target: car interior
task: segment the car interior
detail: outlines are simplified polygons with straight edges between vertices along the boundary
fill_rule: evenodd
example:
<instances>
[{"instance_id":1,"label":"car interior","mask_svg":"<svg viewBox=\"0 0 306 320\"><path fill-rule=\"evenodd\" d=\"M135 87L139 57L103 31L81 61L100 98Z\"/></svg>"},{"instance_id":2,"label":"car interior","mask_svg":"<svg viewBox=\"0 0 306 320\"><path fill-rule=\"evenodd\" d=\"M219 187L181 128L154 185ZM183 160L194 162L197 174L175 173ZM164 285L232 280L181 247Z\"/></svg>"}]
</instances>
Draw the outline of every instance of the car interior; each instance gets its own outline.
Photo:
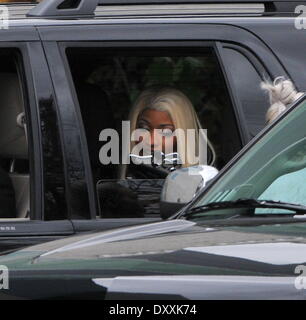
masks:
<instances>
[{"instance_id":1,"label":"car interior","mask_svg":"<svg viewBox=\"0 0 306 320\"><path fill-rule=\"evenodd\" d=\"M99 134L103 129L110 128L115 129L122 137L121 128L121 122L128 120L129 111L140 92L148 87L155 86L169 86L181 90L192 102L203 128L207 129L207 135L212 147L208 146L207 157L211 164L220 170L241 148L241 141L237 126L235 115L218 61L213 51L209 48L199 50L184 48L125 48L116 49L110 48L67 48L66 52L74 86L77 95L84 126L92 169L93 179L97 189L101 218L136 217L143 216L135 202L140 202L144 207L143 213L144 217L159 214L159 202L162 185L167 174L153 168L129 165L134 174L134 178L128 177L122 179L119 175L120 165L112 164L102 165L99 160L99 151L105 142L99 141ZM216 159L212 162L212 148L216 151ZM113 199L115 194L122 194L117 200ZM132 202L133 198L131 191L136 195L136 200ZM124 212L125 216L120 216L120 212ZM130 213L125 208L131 208Z\"/></svg>"},{"instance_id":2,"label":"car interior","mask_svg":"<svg viewBox=\"0 0 306 320\"><path fill-rule=\"evenodd\" d=\"M30 210L30 185L29 162L28 149L27 130L24 106L23 92L15 61L11 57L7 57L7 61L1 63L0 70L0 89L1 87L0 104L0 163L3 170L2 176L8 175L10 179L13 188L16 208L15 215L13 214L2 213L0 207L0 218L28 218ZM0 200L4 198L5 188L1 188Z\"/></svg>"}]
</instances>

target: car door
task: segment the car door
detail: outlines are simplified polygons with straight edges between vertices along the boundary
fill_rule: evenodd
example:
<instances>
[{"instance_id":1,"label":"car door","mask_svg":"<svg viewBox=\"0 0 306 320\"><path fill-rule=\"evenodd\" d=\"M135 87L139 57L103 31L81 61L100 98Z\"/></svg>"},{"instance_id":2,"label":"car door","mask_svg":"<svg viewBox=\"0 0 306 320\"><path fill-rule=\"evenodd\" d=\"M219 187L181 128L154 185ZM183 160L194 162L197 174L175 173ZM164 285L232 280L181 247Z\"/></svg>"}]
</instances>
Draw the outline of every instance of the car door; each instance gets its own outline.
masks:
<instances>
[{"instance_id":1,"label":"car door","mask_svg":"<svg viewBox=\"0 0 306 320\"><path fill-rule=\"evenodd\" d=\"M167 57L179 63L182 61L173 57L188 59L197 63L194 58L203 57L205 61L212 61L216 72L220 76L215 83L219 91L206 102L205 119L213 118L216 124L221 119L219 127L211 126L212 140L216 142L220 161L218 165L222 168L251 138L260 128L259 122L263 120L265 108L261 107L261 116L247 119L251 98L246 102L242 94L245 89L237 80L237 67L241 66L249 80L248 84L261 81L264 77L273 78L278 75L287 75L269 49L254 35L242 29L231 25L196 23L192 24L189 20L179 23L171 23L165 20L162 25L158 20L145 23L143 21L95 24L40 27L39 32L43 42L58 103L65 149L67 201L69 215L77 230L107 229L113 227L159 220L159 215L146 215L142 218L127 218L123 216L119 219L99 218L101 204L98 200L95 177L92 170L93 164L86 124L82 108L76 79L90 67L92 61L99 61L104 71L100 71L99 77L102 90L106 90L107 84L103 82L109 72L107 59L114 57L122 58L123 63L117 71L126 73L122 65L132 65L132 60L149 57L164 61ZM207 108L217 96L224 98L223 103L225 109L216 116L216 108ZM262 95L258 98L259 90L251 96L257 99L259 104L265 102L265 107L268 108L268 99ZM136 76L127 77L122 85L129 86L133 82ZM112 91L111 100L117 99L115 91ZM159 70L159 77L164 69L163 65ZM231 60L235 58L235 65L231 66ZM88 126L95 121L92 116ZM119 113L120 119L121 109L112 113ZM185 83L187 88L191 83ZM99 139L96 133L94 139ZM166 81L170 80L167 74ZM205 94L201 99L206 99ZM189 91L191 97L193 92Z\"/></svg>"},{"instance_id":2,"label":"car door","mask_svg":"<svg viewBox=\"0 0 306 320\"><path fill-rule=\"evenodd\" d=\"M37 31L32 27L25 27L16 28L12 26L7 30L0 30L0 44L1 64L0 68L1 88L1 143L0 150L1 172L1 191L0 246L1 252L28 245L73 234L72 224L67 219L67 214L65 206L65 196L64 175L62 161L62 148L60 142L54 96L49 74L43 50ZM4 209L8 207L10 200L14 202L10 212Z\"/></svg>"}]
</instances>

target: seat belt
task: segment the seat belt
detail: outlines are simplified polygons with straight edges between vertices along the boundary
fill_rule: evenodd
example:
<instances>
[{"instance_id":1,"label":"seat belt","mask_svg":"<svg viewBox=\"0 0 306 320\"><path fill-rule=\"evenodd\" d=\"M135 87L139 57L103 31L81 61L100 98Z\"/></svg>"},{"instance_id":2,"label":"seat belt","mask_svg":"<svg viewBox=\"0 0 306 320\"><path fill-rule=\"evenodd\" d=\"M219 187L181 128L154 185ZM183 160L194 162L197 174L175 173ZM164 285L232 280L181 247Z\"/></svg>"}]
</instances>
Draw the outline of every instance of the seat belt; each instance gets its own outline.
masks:
<instances>
[{"instance_id":1,"label":"seat belt","mask_svg":"<svg viewBox=\"0 0 306 320\"><path fill-rule=\"evenodd\" d=\"M18 114L16 121L18 126L24 129L25 133L25 136L27 144L28 144L27 127L26 125L25 114L23 111L22 113Z\"/></svg>"},{"instance_id":2,"label":"seat belt","mask_svg":"<svg viewBox=\"0 0 306 320\"><path fill-rule=\"evenodd\" d=\"M19 127L24 129L26 141L28 145L28 143L27 128L25 118L25 113L23 112L19 114L18 113L16 120L16 122ZM9 173L14 173L15 171L15 159L12 159L10 166Z\"/></svg>"}]
</instances>

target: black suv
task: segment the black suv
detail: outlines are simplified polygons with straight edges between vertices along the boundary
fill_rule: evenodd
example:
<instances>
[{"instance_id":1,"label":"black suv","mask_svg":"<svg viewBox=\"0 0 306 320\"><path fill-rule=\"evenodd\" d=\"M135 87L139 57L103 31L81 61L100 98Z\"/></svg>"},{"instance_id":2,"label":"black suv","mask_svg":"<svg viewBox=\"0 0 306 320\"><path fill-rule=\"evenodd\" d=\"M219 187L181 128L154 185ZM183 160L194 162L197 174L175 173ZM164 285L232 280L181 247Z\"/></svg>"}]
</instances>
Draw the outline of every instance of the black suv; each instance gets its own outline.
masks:
<instances>
[{"instance_id":1,"label":"black suv","mask_svg":"<svg viewBox=\"0 0 306 320\"><path fill-rule=\"evenodd\" d=\"M111 205L121 214L120 218L103 215L103 208L96 187L108 181L118 182L118 165L101 163L98 154L107 141L99 141L99 133L106 128L120 131L122 122L128 119L128 112L141 91L150 86L171 86L183 92L190 99L203 126L207 131L216 155L209 163L220 169L265 126L265 114L269 105L268 97L260 88L260 82L282 76L291 79L299 91L306 91L306 35L301 14L306 1L241 1L234 3L227 1L167 1L151 0L149 4L131 0L127 2L111 0L47 0L40 3L0 4L0 12L9 18L1 20L0 41L0 132L0 164L5 174L9 175L12 185L4 184L1 189L4 194L10 186L14 191L16 210L0 215L0 250L4 251L81 232L105 229L160 220L157 204L159 195L153 185L164 179L155 172L141 176L147 184L138 195L146 208L143 216L133 216L131 200L121 200L115 188L111 195ZM130 187L133 192L133 179L127 179Z\"/></svg>"}]
</instances>

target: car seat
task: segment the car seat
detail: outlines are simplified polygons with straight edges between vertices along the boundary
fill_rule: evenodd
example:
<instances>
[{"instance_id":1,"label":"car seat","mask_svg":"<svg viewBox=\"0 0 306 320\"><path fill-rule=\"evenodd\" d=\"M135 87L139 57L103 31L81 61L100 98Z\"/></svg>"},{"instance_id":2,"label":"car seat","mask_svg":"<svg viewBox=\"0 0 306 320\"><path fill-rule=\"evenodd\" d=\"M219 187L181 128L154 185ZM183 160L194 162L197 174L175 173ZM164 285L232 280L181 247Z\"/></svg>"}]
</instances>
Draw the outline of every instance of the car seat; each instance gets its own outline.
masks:
<instances>
[{"instance_id":1,"label":"car seat","mask_svg":"<svg viewBox=\"0 0 306 320\"><path fill-rule=\"evenodd\" d=\"M10 159L11 165L9 174L15 191L17 218L24 218L28 216L30 207L30 177L28 173L21 173L15 172L15 165L18 160L28 160L28 148L26 128L23 98L19 79L17 74L13 73L0 73L0 86L1 90L0 103L0 158Z\"/></svg>"}]
</instances>

